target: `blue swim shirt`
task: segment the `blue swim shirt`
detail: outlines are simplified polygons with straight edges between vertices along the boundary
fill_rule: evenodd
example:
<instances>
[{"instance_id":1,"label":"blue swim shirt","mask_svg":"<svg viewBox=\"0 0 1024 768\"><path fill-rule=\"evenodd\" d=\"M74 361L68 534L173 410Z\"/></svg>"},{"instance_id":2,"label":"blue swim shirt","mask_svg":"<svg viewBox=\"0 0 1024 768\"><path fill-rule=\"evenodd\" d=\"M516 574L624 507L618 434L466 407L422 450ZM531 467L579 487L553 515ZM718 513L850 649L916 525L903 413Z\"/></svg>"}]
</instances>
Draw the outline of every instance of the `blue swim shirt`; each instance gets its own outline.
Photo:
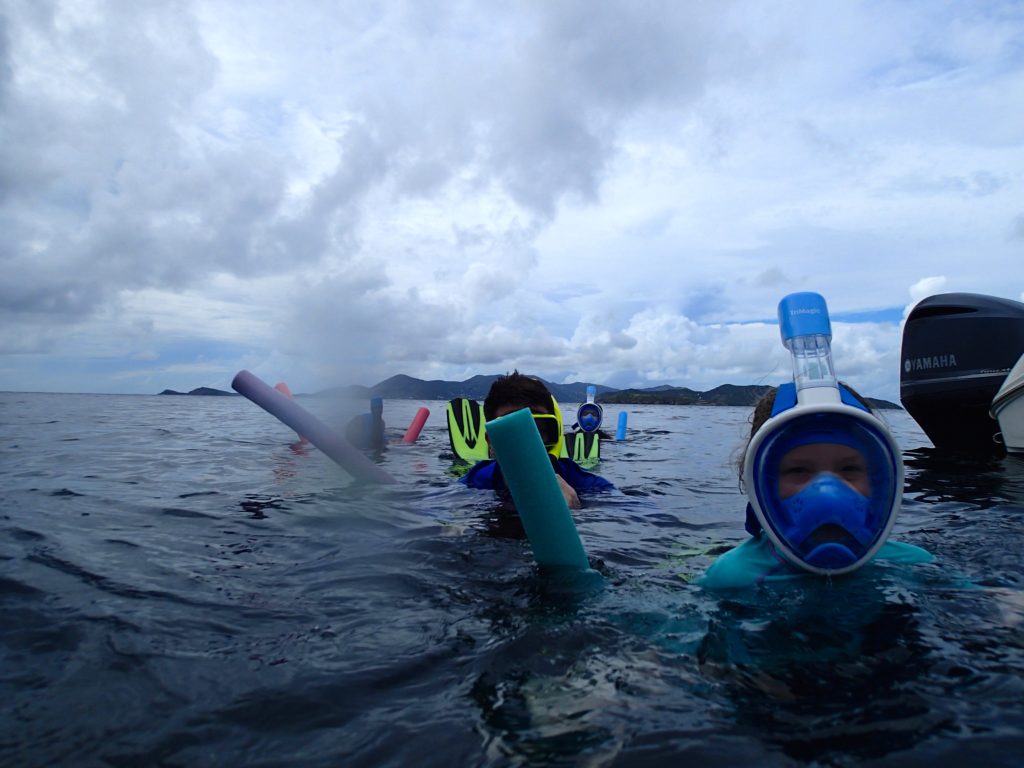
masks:
<instances>
[{"instance_id":1,"label":"blue swim shirt","mask_svg":"<svg viewBox=\"0 0 1024 768\"><path fill-rule=\"evenodd\" d=\"M789 581L795 579L816 576L791 564L776 552L770 540L763 533L755 538L751 538L720 556L697 582L700 586L710 589L748 588L765 583ZM864 568L870 568L875 561L887 561L899 564L916 564L930 562L935 558L925 550L909 544L892 541L887 541Z\"/></svg>"},{"instance_id":2,"label":"blue swim shirt","mask_svg":"<svg viewBox=\"0 0 1024 768\"><path fill-rule=\"evenodd\" d=\"M578 492L605 491L614 489L614 485L599 475L584 470L569 458L558 458L551 461L556 473ZM496 461L492 459L478 462L459 480L470 488L481 489L491 489L500 493L507 491L507 486Z\"/></svg>"}]
</instances>

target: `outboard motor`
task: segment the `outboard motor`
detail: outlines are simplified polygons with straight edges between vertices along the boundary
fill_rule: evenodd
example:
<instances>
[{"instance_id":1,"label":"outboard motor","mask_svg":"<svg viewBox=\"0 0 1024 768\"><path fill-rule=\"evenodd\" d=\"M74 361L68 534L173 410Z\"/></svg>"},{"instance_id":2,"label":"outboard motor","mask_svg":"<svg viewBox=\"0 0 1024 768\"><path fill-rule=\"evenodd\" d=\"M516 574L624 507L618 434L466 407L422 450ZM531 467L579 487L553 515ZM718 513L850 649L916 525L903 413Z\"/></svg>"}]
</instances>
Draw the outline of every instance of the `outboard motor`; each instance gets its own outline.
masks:
<instances>
[{"instance_id":1,"label":"outboard motor","mask_svg":"<svg viewBox=\"0 0 1024 768\"><path fill-rule=\"evenodd\" d=\"M1024 304L1008 299L970 293L950 293L928 297L918 303L910 313L903 330L900 398L903 405L937 448L974 452L999 452L1002 448L995 438L1000 426L989 414L993 398L1011 369L1024 352Z\"/></svg>"}]
</instances>

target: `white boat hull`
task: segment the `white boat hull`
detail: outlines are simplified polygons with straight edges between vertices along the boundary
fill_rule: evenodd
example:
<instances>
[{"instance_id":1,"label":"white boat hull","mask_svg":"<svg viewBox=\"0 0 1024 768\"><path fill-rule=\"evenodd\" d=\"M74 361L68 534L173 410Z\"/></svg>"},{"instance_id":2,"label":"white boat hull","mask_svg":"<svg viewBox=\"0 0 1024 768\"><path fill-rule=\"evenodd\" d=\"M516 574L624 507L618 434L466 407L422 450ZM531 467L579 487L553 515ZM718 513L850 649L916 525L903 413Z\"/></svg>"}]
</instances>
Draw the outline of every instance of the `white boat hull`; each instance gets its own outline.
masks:
<instances>
[{"instance_id":1,"label":"white boat hull","mask_svg":"<svg viewBox=\"0 0 1024 768\"><path fill-rule=\"evenodd\" d=\"M999 421L1003 443L1009 453L1024 453L1024 355L1022 355L1007 377L999 391L993 399L990 414Z\"/></svg>"}]
</instances>

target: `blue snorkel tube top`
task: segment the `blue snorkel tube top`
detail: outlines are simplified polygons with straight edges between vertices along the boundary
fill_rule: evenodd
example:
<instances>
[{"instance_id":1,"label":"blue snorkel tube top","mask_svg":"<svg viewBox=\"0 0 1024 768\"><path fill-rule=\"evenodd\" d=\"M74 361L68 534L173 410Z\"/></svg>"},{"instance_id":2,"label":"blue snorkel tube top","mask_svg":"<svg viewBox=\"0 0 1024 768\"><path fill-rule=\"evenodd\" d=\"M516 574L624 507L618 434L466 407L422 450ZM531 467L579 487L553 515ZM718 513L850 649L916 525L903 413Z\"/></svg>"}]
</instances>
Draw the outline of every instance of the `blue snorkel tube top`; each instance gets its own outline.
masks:
<instances>
[{"instance_id":1,"label":"blue snorkel tube top","mask_svg":"<svg viewBox=\"0 0 1024 768\"><path fill-rule=\"evenodd\" d=\"M793 382L779 386L772 413L750 441L745 454L743 481L756 519L778 553L795 566L820 575L852 572L869 561L884 544L895 521L902 495L903 471L901 452L884 423L836 380L831 356L831 326L824 298L817 293L797 293L784 297L778 308L781 338L792 357ZM792 478L802 473L803 480L794 484Z\"/></svg>"}]
</instances>

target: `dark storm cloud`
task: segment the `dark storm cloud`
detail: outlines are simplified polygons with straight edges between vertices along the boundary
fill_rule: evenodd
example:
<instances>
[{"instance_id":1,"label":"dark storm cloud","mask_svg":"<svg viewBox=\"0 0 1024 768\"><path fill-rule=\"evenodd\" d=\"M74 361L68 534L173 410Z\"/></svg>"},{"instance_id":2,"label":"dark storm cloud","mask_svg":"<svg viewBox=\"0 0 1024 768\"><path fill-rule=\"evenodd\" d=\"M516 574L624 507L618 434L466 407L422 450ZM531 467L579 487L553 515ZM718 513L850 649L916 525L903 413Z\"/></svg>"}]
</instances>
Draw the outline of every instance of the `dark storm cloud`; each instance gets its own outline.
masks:
<instances>
[{"instance_id":1,"label":"dark storm cloud","mask_svg":"<svg viewBox=\"0 0 1024 768\"><path fill-rule=\"evenodd\" d=\"M131 3L101 5L102 19L60 16L54 4L24 3L13 5L5 19L10 41L5 61L12 76L6 87L0 126L0 165L5 181L0 226L8 235L1 250L0 295L8 312L21 310L65 315L86 314L119 288L153 284L208 257L189 247L195 239L190 219L207 216L202 186L193 175L212 180L219 169L187 156L179 129L193 100L211 83L213 65L178 3L158 7Z\"/></svg>"},{"instance_id":2,"label":"dark storm cloud","mask_svg":"<svg viewBox=\"0 0 1024 768\"><path fill-rule=\"evenodd\" d=\"M509 63L491 96L491 123L486 150L491 163L517 201L535 211L550 215L562 194L572 193L584 200L595 200L622 122L647 106L682 110L703 88L716 38L702 10L685 9L671 3L607 3L598 7L586 2L532 4L533 14L524 25L523 43L511 53L518 60ZM720 19L719 10L707 14Z\"/></svg>"},{"instance_id":3,"label":"dark storm cloud","mask_svg":"<svg viewBox=\"0 0 1024 768\"><path fill-rule=\"evenodd\" d=\"M485 19L471 6L439 9L427 19L413 7L404 18L387 20L403 32L383 30L358 64L367 77L359 82L346 81L364 138L358 161L372 164L378 181L390 174L396 193L415 195L435 190L465 168L483 184L498 182L526 210L548 218L560 198L569 193L583 200L594 200L623 122L648 106L683 111L702 91L723 30L711 22L721 21L722 10L682 10L673 3L608 3L563 2L490 9ZM347 72L357 63L342 58L336 65ZM339 168L337 174L351 181L353 169Z\"/></svg>"},{"instance_id":4,"label":"dark storm cloud","mask_svg":"<svg viewBox=\"0 0 1024 768\"><path fill-rule=\"evenodd\" d=\"M366 202L428 196L458 177L484 196L496 187L521 207L522 216L485 233L455 223L453 253L440 255L442 271L457 271L459 286L479 304L471 308L450 295L425 302L420 296L381 291L367 297L357 279L343 273L326 278L316 289L332 300L300 303L293 331L307 342L323 334L322 347L330 349L340 327L360 342L347 345L353 358L364 359L374 350L388 361L421 358L458 362L471 356L514 356L526 350L552 356L565 352L565 340L539 336L515 337L503 328L531 328L552 322L542 312L523 317L523 307L500 302L527 279L536 262L533 238L563 199L595 201L624 124L647 108L682 114L703 90L720 32L713 31L722 11L682 9L671 3L561 3L492 8L483 20L472 6L447 6L426 18L413 7L402 17L389 20L402 34L381 30L371 51L358 61L367 77L349 85L355 90L349 102L355 113L339 143L341 162L313 191L308 212L291 226L296 237L304 231L312 250L327 249L343 262L357 253L368 259L382 258L381 269L400 270L393 254L362 253L358 235L361 219L375 215ZM473 335L474 324L491 328L491 334ZM350 71L355 62L341 59L338 70Z\"/></svg>"},{"instance_id":5,"label":"dark storm cloud","mask_svg":"<svg viewBox=\"0 0 1024 768\"><path fill-rule=\"evenodd\" d=\"M680 107L700 91L714 42L708 21L719 12L681 11L673 3L537 3L515 9L493 9L494 18L481 18L472 5L426 13L417 8L358 14L320 72L316 58L302 74L319 94L335 88L347 121L337 136L338 166L312 186L304 203L288 210L286 198L293 159L280 137L284 101L220 104L212 99L222 66L202 35L193 4L14 2L0 21L0 185L0 226L8 237L0 248L0 308L7 314L49 315L66 320L88 316L125 289L195 287L216 271L252 277L357 254L368 198L430 196L460 173L483 191L496 184L537 220L549 220L563 195L595 200L624 119L647 106ZM256 70L295 53L257 45ZM224 113L240 109L244 129L225 134ZM325 27L348 16L332 6L324 6Z\"/></svg>"}]
</instances>

